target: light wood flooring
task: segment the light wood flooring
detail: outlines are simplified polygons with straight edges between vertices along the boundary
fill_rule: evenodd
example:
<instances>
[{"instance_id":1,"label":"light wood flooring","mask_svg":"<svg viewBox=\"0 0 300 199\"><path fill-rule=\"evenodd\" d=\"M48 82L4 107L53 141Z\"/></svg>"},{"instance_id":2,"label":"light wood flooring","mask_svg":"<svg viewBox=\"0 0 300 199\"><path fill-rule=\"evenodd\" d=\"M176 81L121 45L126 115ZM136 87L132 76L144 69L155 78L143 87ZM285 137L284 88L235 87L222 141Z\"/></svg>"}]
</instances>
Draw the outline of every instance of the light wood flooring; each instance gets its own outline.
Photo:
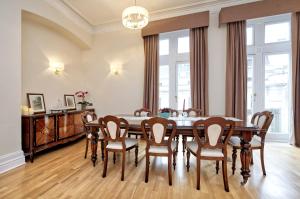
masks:
<instances>
[{"instance_id":1,"label":"light wood flooring","mask_svg":"<svg viewBox=\"0 0 300 199\"><path fill-rule=\"evenodd\" d=\"M215 162L209 161L203 161L201 167L201 190L197 191L195 187L196 181L196 165L195 159L191 154L191 166L189 174L185 170L185 157L180 151L177 160L177 165L176 169L173 173L173 186L168 186L167 167L167 158L152 158L150 167L149 182L145 184L144 179L145 165L144 142L140 142L139 159L139 163L137 169L134 165L134 150L127 154L127 161L125 173L125 181L120 182L121 168L121 156L118 156L116 164L112 164L112 154L110 154L107 177L102 179L102 172L103 164L101 160L98 160L96 167L93 167L90 158L84 159L84 154L85 140L81 140L65 147L37 156L34 163L29 162L22 166L0 175L0 198L10 199L27 198L99 198L106 199L115 198L119 199L124 198L128 199L132 198L136 199L151 198L155 199L164 198L182 198L186 199L207 198L261 198L300 199L300 149L284 144L266 143L266 153L265 157L267 176L263 177L261 170L258 151L254 153L254 164L251 168L252 176L244 187L240 185L241 177L238 169L234 176L231 175L231 162L228 163L228 168L230 192L225 192L223 186L222 173L215 175ZM239 157L237 168L240 168Z\"/></svg>"}]
</instances>

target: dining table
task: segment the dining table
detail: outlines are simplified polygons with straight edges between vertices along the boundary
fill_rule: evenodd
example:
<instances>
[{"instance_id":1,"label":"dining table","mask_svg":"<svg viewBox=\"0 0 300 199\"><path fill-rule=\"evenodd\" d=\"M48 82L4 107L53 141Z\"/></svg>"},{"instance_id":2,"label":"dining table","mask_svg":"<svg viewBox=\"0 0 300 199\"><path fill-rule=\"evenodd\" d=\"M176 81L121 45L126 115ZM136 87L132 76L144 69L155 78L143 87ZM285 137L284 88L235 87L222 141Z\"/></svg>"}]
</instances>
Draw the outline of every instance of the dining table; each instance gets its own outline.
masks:
<instances>
[{"instance_id":1,"label":"dining table","mask_svg":"<svg viewBox=\"0 0 300 199\"><path fill-rule=\"evenodd\" d=\"M264 129L259 129L259 127L250 123L241 120L237 118L231 117L219 116L229 120L234 121L233 133L232 136L238 136L240 139L241 151L240 149L241 170L240 175L241 173L242 179L241 183L242 185L246 184L250 176L251 149L251 145L250 143L254 135L256 135ZM176 136L182 135L183 136L193 136L193 122L200 120L204 120L213 116L201 117L190 117L181 116L177 117L170 117L166 119L175 121L177 126L176 129ZM98 120L95 120L85 124L86 129L92 134L91 141L91 149L92 153L91 158L94 166L95 166L97 159L98 134L100 126ZM123 118L128 121L129 127L128 131L142 131L141 122L144 120L150 119L152 117L144 116L136 116L129 114L118 114L117 117ZM225 128L224 137L227 132Z\"/></svg>"}]
</instances>

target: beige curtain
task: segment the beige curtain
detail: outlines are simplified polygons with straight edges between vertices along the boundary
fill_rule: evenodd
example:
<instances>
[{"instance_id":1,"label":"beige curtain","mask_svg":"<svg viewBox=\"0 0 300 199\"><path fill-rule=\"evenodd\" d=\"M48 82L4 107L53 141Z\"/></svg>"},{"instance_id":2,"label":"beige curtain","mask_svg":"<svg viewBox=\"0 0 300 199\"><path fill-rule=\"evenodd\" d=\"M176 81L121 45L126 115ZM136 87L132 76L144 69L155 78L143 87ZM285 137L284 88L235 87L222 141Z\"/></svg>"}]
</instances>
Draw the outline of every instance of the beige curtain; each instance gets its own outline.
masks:
<instances>
[{"instance_id":1,"label":"beige curtain","mask_svg":"<svg viewBox=\"0 0 300 199\"><path fill-rule=\"evenodd\" d=\"M190 29L190 62L191 70L190 68L191 78L191 90L192 106L197 109L201 109L203 115L208 115L208 58L208 44L207 27L201 27L195 28Z\"/></svg>"},{"instance_id":2,"label":"beige curtain","mask_svg":"<svg viewBox=\"0 0 300 199\"><path fill-rule=\"evenodd\" d=\"M144 36L144 46L145 62L144 83L143 107L150 109L154 114L157 113L158 109L158 95L159 95L158 91L159 81L158 76L158 72L159 54L158 56L159 48L159 36L157 35L152 35L148 36Z\"/></svg>"},{"instance_id":3,"label":"beige curtain","mask_svg":"<svg viewBox=\"0 0 300 199\"><path fill-rule=\"evenodd\" d=\"M227 23L227 48L226 83L226 115L236 117L243 120L246 120L247 102L247 66L246 43L246 21L237 21L239 22Z\"/></svg>"},{"instance_id":4,"label":"beige curtain","mask_svg":"<svg viewBox=\"0 0 300 199\"><path fill-rule=\"evenodd\" d=\"M293 73L293 106L294 126L294 131L295 145L299 147L300 147L300 14L299 12L293 15L293 40L292 45L293 43L293 69L292 67Z\"/></svg>"}]
</instances>

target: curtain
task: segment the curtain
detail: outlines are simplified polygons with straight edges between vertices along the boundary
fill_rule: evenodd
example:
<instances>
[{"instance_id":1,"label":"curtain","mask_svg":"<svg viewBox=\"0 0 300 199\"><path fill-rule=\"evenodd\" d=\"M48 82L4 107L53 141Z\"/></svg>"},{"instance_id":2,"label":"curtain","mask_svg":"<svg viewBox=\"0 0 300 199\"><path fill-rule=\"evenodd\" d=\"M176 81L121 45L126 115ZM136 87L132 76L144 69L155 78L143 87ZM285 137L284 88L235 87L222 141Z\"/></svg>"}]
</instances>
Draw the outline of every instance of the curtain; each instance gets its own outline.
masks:
<instances>
[{"instance_id":1,"label":"curtain","mask_svg":"<svg viewBox=\"0 0 300 199\"><path fill-rule=\"evenodd\" d=\"M300 14L299 12L295 14L293 14L293 39L292 43L293 47L293 68L292 66L293 74L293 87L292 85L293 91L293 110L294 122L293 120L294 126L294 137L293 135L294 141L296 146L300 147Z\"/></svg>"},{"instance_id":2,"label":"curtain","mask_svg":"<svg viewBox=\"0 0 300 199\"><path fill-rule=\"evenodd\" d=\"M144 46L145 62L144 83L144 87L143 104L144 108L149 108L152 112L152 113L156 114L158 110L158 99L159 95L158 91L159 85L158 72L159 54L158 56L159 48L159 36L157 35L152 35L148 36L144 36Z\"/></svg>"},{"instance_id":3,"label":"curtain","mask_svg":"<svg viewBox=\"0 0 300 199\"><path fill-rule=\"evenodd\" d=\"M227 50L226 73L226 115L236 117L243 120L246 120L247 108L247 65L246 42L246 21L238 21L238 22L227 23Z\"/></svg>"},{"instance_id":4,"label":"curtain","mask_svg":"<svg viewBox=\"0 0 300 199\"><path fill-rule=\"evenodd\" d=\"M207 27L201 27L195 28L190 29L190 64L191 86L191 91L192 107L197 109L201 109L203 115L208 115L208 58L208 44Z\"/></svg>"}]
</instances>

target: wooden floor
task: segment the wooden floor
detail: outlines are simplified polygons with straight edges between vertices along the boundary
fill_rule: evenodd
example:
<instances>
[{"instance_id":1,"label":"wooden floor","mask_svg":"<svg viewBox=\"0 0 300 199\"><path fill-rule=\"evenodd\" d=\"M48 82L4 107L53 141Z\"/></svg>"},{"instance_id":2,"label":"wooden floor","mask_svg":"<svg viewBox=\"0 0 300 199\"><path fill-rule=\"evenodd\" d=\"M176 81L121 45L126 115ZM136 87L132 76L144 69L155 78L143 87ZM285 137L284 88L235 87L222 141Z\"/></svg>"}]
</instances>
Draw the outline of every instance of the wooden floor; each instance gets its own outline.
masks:
<instances>
[{"instance_id":1,"label":"wooden floor","mask_svg":"<svg viewBox=\"0 0 300 199\"><path fill-rule=\"evenodd\" d=\"M145 159L144 150L145 144L141 141L139 155L139 164L137 168L134 165L134 151L127 153L127 161L125 173L125 181L120 182L120 173L121 159L119 155L116 164L112 164L111 155L108 166L108 174L106 178L101 177L103 165L102 161L98 161L96 167L93 167L89 158L83 159L85 142L83 140L56 150L37 156L34 163L30 163L0 175L0 198L11 198L15 199L20 198L100 198L104 199L117 198L133 198L137 199L150 198L156 199L163 198L182 198L186 199L201 198L261 198L300 199L300 149L284 144L266 144L266 162L267 176L263 177L260 166L259 157L256 151L254 155L254 165L251 169L253 175L245 186L240 185L241 177L238 171L233 177L231 174L231 162L229 162L228 169L230 188L230 193L224 192L223 185L222 174L215 175L215 162L203 161L201 169L201 190L197 191L195 187L196 180L195 175L195 159L191 155L191 166L189 174L186 171L184 162L185 158L180 152L178 157L176 170L173 174L173 186L168 186L167 169L167 158L155 158L151 159L149 182L144 182ZM237 168L241 168L239 162Z\"/></svg>"}]
</instances>

